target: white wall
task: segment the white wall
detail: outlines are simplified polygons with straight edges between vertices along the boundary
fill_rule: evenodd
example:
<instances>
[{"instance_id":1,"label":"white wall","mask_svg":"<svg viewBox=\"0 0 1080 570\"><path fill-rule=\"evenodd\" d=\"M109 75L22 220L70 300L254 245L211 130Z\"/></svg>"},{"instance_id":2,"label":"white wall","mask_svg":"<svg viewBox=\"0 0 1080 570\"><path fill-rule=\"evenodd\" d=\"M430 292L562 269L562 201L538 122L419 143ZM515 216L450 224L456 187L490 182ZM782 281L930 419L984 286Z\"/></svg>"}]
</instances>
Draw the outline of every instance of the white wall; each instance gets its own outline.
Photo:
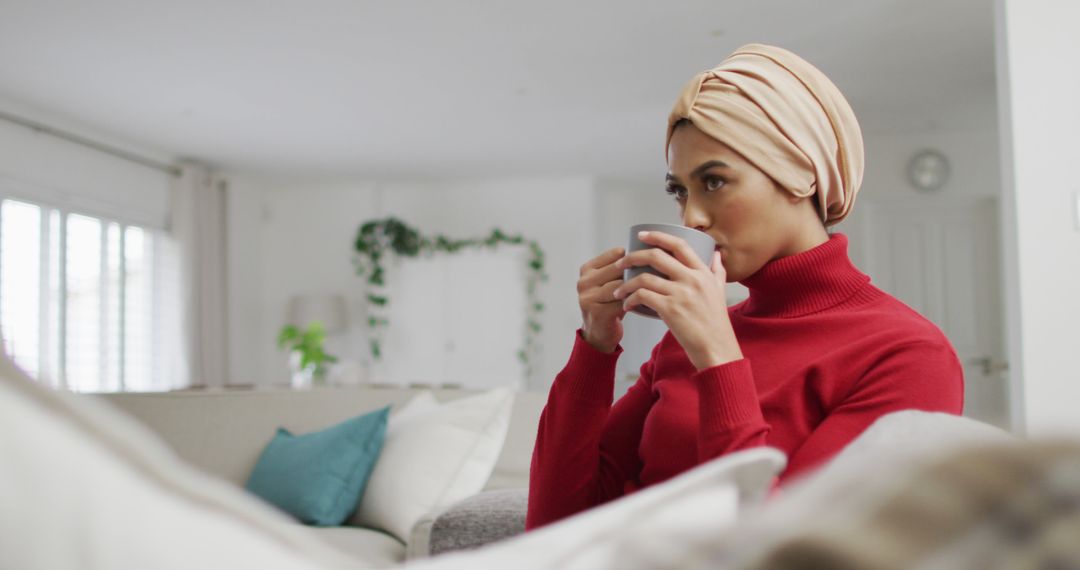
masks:
<instances>
[{"instance_id":1,"label":"white wall","mask_svg":"<svg viewBox=\"0 0 1080 570\"><path fill-rule=\"evenodd\" d=\"M371 216L375 209L371 183L314 186L302 188L278 188L253 179L231 184L230 206L230 330L232 383L281 384L289 380L285 356L278 351L275 344L278 331L287 321L287 305L292 295L330 293L349 294L358 290L360 282L353 272L351 262L351 245L358 222ZM330 351L346 358L357 358L359 349L341 350L346 346L329 346ZM334 339L340 345L347 341Z\"/></svg>"},{"instance_id":2,"label":"white wall","mask_svg":"<svg viewBox=\"0 0 1080 570\"><path fill-rule=\"evenodd\" d=\"M998 146L996 123L996 115L991 112L986 117L986 126L980 129L918 132L914 133L868 133L865 138L867 157L867 167L859 199L881 196L908 196L919 193L908 182L906 172L908 161L919 151L930 149L941 151L950 162L951 172L947 185L931 196L998 196L1000 192L1000 172L998 168Z\"/></svg>"},{"instance_id":3,"label":"white wall","mask_svg":"<svg viewBox=\"0 0 1080 570\"><path fill-rule=\"evenodd\" d=\"M363 280L354 273L351 246L360 223L369 219L395 215L429 233L441 232L453 237L485 236L495 227L539 241L547 256L548 282L540 286L540 295L547 308L541 315L543 352L528 385L544 390L566 362L580 319L575 290L578 266L591 256L596 239L594 226L595 194L591 180L580 178L389 182L355 181L331 184L294 184L271 186L239 177L234 182L230 213L230 288L233 305L230 309L233 382L282 383L287 379L284 356L274 346L275 335L285 321L289 297L304 293L342 293L352 303L352 332L332 340L331 350L348 359L363 359L367 354L363 318Z\"/></svg>"},{"instance_id":4,"label":"white wall","mask_svg":"<svg viewBox=\"0 0 1080 570\"><path fill-rule=\"evenodd\" d=\"M160 228L165 226L170 175L5 121L0 121L0 190L3 194L76 209L85 213L101 215Z\"/></svg>"},{"instance_id":5,"label":"white wall","mask_svg":"<svg viewBox=\"0 0 1080 570\"><path fill-rule=\"evenodd\" d=\"M1017 382L1013 397L1014 413L1028 433L1037 434L1054 431L1077 431L1080 427L1076 404L1080 399L1080 368L1076 360L1079 337L1076 324L1080 319L1080 239L1075 210L1080 187L1075 172L1080 160L1080 146L1075 138L1080 131L1080 75L1075 70L1075 61L1080 52L1080 38L1074 26L1080 19L1080 3L1051 0L998 0L998 71L1004 146L1002 160L1005 199L1016 209L1003 218L1009 346Z\"/></svg>"}]
</instances>

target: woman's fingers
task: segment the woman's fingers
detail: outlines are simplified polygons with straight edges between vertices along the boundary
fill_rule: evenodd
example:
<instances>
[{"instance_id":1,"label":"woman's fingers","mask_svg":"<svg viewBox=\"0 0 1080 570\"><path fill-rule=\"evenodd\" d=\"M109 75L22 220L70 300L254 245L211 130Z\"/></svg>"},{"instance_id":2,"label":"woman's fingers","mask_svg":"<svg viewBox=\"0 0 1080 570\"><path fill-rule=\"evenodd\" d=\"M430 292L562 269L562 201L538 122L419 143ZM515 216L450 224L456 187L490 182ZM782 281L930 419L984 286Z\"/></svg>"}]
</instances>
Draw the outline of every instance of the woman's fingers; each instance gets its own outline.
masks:
<instances>
[{"instance_id":1,"label":"woman's fingers","mask_svg":"<svg viewBox=\"0 0 1080 570\"><path fill-rule=\"evenodd\" d=\"M621 340L623 333L622 320L625 315L621 302L613 298L612 292L622 284L622 271L614 265L624 254L623 248L611 248L581 266L579 279L577 285L579 303L582 314L582 333L586 341L594 347L604 352L611 352Z\"/></svg>"},{"instance_id":2,"label":"woman's fingers","mask_svg":"<svg viewBox=\"0 0 1080 570\"><path fill-rule=\"evenodd\" d=\"M589 277L589 281L598 286L603 285L617 279L622 279L624 272L622 268L618 267L616 263L612 263L595 271L593 275Z\"/></svg>"},{"instance_id":3,"label":"woman's fingers","mask_svg":"<svg viewBox=\"0 0 1080 570\"><path fill-rule=\"evenodd\" d=\"M707 265L703 263L691 246L683 239L679 237L661 232L643 232L639 235L639 239L644 243L656 246L666 250L684 265L692 269L708 269Z\"/></svg>"},{"instance_id":4,"label":"woman's fingers","mask_svg":"<svg viewBox=\"0 0 1080 570\"><path fill-rule=\"evenodd\" d=\"M587 294L596 289L604 286L616 280L621 280L623 275L623 271L612 264L602 268L592 270L578 281L578 292L583 295Z\"/></svg>"},{"instance_id":5,"label":"woman's fingers","mask_svg":"<svg viewBox=\"0 0 1080 570\"><path fill-rule=\"evenodd\" d=\"M578 286L578 293L584 293L593 288L601 286L622 276L622 269L616 266L616 262L622 258L622 248L614 248L582 266ZM597 265L602 262L607 262L602 265Z\"/></svg>"},{"instance_id":6,"label":"woman's fingers","mask_svg":"<svg viewBox=\"0 0 1080 570\"><path fill-rule=\"evenodd\" d=\"M638 289L623 301L623 310L628 312L637 306L643 305L652 309L662 317L663 319L666 313L667 303L667 297L649 289Z\"/></svg>"},{"instance_id":7,"label":"woman's fingers","mask_svg":"<svg viewBox=\"0 0 1080 570\"><path fill-rule=\"evenodd\" d=\"M675 284L671 281L650 273L643 273L626 282L624 286L618 287L613 293L616 299L625 299L635 292L641 289L647 289L658 293L665 296L670 295L674 292Z\"/></svg>"},{"instance_id":8,"label":"woman's fingers","mask_svg":"<svg viewBox=\"0 0 1080 570\"><path fill-rule=\"evenodd\" d=\"M584 298L586 302L593 303L602 304L621 303L620 299L615 298L614 292L621 287L624 283L622 279L618 279L606 283L601 286L596 288L591 292L586 294Z\"/></svg>"},{"instance_id":9,"label":"woman's fingers","mask_svg":"<svg viewBox=\"0 0 1080 570\"><path fill-rule=\"evenodd\" d=\"M579 276L583 277L590 271L604 267L615 262L625 254L624 248L620 247L616 247L607 250L596 257L590 260L581 266Z\"/></svg>"},{"instance_id":10,"label":"woman's fingers","mask_svg":"<svg viewBox=\"0 0 1080 570\"><path fill-rule=\"evenodd\" d=\"M643 266L650 266L657 271L664 274L673 280L677 280L685 276L691 269L663 249L655 248L633 251L617 263L618 267L625 268Z\"/></svg>"},{"instance_id":11,"label":"woman's fingers","mask_svg":"<svg viewBox=\"0 0 1080 570\"><path fill-rule=\"evenodd\" d=\"M721 253L718 251L714 251L710 264L710 270L721 282L726 282L726 270L723 265Z\"/></svg>"}]
</instances>

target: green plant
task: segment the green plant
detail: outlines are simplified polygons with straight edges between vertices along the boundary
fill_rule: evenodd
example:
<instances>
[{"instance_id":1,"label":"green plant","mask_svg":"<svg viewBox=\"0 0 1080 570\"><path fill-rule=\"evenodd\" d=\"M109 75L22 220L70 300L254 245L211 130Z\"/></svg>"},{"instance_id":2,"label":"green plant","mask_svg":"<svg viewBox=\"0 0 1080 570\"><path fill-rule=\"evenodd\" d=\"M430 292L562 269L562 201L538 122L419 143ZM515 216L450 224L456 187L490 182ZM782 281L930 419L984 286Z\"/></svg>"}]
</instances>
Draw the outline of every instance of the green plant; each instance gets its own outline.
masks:
<instances>
[{"instance_id":1,"label":"green plant","mask_svg":"<svg viewBox=\"0 0 1080 570\"><path fill-rule=\"evenodd\" d=\"M326 365L337 361L336 357L326 353L323 346L326 336L325 328L321 322L313 321L303 330L292 324L283 327L278 336L278 349L287 349L300 355L300 370L305 370L311 367L313 377L323 379L326 374Z\"/></svg>"},{"instance_id":2,"label":"green plant","mask_svg":"<svg viewBox=\"0 0 1080 570\"><path fill-rule=\"evenodd\" d=\"M386 290L386 275L383 263L390 252L403 257L429 256L438 253L455 253L467 248L495 248L502 245L526 247L529 255L527 263L528 270L526 288L527 300L524 344L516 355L525 367L526 378L532 373L532 357L538 348L537 338L542 329L539 317L545 306L538 298L537 283L547 280L544 252L535 240L527 240L519 234L510 235L495 227L488 236L466 239L452 239L444 235L426 236L396 217L366 221L360 226L354 245L356 254L354 261L358 274L367 276L368 327L371 332L369 346L373 359L381 359L382 336L379 331L389 324L384 312L390 300Z\"/></svg>"}]
</instances>

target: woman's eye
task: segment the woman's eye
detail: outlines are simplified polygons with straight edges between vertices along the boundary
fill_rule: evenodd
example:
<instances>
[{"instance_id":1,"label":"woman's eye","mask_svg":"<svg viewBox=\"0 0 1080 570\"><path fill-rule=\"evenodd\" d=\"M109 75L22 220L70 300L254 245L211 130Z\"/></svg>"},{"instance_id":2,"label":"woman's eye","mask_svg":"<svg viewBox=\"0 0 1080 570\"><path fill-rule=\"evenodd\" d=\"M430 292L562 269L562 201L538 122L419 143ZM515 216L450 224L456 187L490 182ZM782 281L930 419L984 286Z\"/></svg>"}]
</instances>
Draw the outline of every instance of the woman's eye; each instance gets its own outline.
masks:
<instances>
[{"instance_id":1,"label":"woman's eye","mask_svg":"<svg viewBox=\"0 0 1080 570\"><path fill-rule=\"evenodd\" d=\"M686 189L682 187L676 186L668 186L665 190L668 195L673 197L677 200L681 200L685 199L686 195Z\"/></svg>"},{"instance_id":2,"label":"woman's eye","mask_svg":"<svg viewBox=\"0 0 1080 570\"><path fill-rule=\"evenodd\" d=\"M705 185L707 190L712 191L719 190L727 182L723 179L718 177L708 177L705 181Z\"/></svg>"}]
</instances>

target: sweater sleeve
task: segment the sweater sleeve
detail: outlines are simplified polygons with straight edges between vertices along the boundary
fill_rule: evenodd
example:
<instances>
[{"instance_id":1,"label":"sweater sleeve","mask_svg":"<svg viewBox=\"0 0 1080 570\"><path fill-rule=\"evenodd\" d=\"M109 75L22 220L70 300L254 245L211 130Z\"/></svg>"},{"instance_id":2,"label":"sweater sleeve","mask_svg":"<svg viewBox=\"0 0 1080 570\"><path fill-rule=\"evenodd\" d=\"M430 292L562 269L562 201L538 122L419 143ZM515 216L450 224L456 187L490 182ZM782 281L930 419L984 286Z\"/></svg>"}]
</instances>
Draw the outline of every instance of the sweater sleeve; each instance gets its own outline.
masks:
<instances>
[{"instance_id":1,"label":"sweater sleeve","mask_svg":"<svg viewBox=\"0 0 1080 570\"><path fill-rule=\"evenodd\" d=\"M892 349L876 362L858 381L846 397L832 409L801 446L792 452L787 468L780 478L782 482L821 464L836 454L881 416L896 411L911 409L961 414L963 406L963 368L948 341L911 343Z\"/></svg>"},{"instance_id":2,"label":"sweater sleeve","mask_svg":"<svg viewBox=\"0 0 1080 570\"><path fill-rule=\"evenodd\" d=\"M699 402L698 462L702 463L732 452L765 445L770 428L763 417L749 359L743 359L705 369L694 374L693 381L698 386Z\"/></svg>"},{"instance_id":3,"label":"sweater sleeve","mask_svg":"<svg viewBox=\"0 0 1080 570\"><path fill-rule=\"evenodd\" d=\"M635 480L641 468L638 450L645 418L653 402L650 385L655 351L652 358L642 366L640 379L612 406L616 361L623 348L608 354L596 350L583 339L579 329L569 362L556 378L541 416L531 464L526 528L531 529L550 523L621 496L627 484Z\"/></svg>"}]
</instances>

